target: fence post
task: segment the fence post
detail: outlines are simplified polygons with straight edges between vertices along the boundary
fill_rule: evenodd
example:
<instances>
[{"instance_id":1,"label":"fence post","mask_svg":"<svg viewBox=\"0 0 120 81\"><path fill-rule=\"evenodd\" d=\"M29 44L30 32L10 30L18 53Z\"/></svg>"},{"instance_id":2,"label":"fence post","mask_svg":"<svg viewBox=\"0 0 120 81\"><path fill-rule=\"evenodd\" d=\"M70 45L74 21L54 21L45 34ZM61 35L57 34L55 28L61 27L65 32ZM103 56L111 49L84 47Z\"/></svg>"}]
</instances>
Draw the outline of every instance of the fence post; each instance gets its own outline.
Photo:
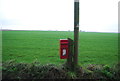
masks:
<instances>
[{"instance_id":1,"label":"fence post","mask_svg":"<svg viewBox=\"0 0 120 81\"><path fill-rule=\"evenodd\" d=\"M74 44L72 39L68 38L68 43L69 41L68 45L69 55L68 53L67 64L68 68L72 70L73 68L73 46Z\"/></svg>"}]
</instances>

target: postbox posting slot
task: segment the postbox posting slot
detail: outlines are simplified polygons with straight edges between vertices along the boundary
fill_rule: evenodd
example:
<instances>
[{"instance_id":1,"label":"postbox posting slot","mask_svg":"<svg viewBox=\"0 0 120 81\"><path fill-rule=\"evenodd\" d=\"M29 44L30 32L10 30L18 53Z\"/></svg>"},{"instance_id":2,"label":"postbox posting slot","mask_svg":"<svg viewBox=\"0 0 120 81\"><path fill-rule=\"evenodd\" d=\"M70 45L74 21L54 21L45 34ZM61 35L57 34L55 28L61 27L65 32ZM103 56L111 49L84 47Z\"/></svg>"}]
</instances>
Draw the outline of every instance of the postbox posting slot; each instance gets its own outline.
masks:
<instances>
[{"instance_id":1,"label":"postbox posting slot","mask_svg":"<svg viewBox=\"0 0 120 81\"><path fill-rule=\"evenodd\" d=\"M62 42L61 45L68 45L68 42Z\"/></svg>"}]
</instances>

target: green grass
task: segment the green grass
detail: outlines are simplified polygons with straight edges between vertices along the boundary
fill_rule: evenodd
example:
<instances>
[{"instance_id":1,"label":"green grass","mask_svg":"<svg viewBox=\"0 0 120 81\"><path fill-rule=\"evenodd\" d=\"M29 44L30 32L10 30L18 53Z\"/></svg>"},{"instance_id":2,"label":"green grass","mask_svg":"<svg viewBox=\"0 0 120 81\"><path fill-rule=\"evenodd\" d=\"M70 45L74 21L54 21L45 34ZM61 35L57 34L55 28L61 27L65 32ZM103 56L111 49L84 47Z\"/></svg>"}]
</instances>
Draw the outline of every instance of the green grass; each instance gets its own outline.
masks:
<instances>
[{"instance_id":1,"label":"green grass","mask_svg":"<svg viewBox=\"0 0 120 81\"><path fill-rule=\"evenodd\" d=\"M13 60L13 59L17 61L18 62L23 62L30 63L34 61L38 61L43 64L50 63L57 64L61 64L65 62L66 60L67 59L62 59L62 61L59 57L59 39L63 39L68 38L68 37L73 39L73 32L54 31L2 31L2 42L3 46L2 51L2 60L4 61ZM118 61L118 34L116 33L96 33L84 32L80 32L79 49L79 64L83 65L90 64L105 64L112 65Z\"/></svg>"}]
</instances>

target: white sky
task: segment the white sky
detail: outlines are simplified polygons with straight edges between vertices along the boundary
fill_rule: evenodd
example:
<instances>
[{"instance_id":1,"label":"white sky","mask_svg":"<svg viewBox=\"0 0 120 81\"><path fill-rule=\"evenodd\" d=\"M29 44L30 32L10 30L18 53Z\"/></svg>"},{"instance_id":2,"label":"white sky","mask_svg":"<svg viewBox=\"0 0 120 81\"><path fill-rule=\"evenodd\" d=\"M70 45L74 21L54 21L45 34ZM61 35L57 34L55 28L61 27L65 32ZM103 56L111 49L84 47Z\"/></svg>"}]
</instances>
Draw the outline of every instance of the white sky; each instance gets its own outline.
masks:
<instances>
[{"instance_id":1,"label":"white sky","mask_svg":"<svg viewBox=\"0 0 120 81\"><path fill-rule=\"evenodd\" d=\"M14 29L27 30L25 29L34 30L73 30L74 28L74 0L0 0L0 25L2 28L3 29ZM88 31L105 32L117 32L118 30L118 1L120 1L120 0L80 0L80 30Z\"/></svg>"}]
</instances>

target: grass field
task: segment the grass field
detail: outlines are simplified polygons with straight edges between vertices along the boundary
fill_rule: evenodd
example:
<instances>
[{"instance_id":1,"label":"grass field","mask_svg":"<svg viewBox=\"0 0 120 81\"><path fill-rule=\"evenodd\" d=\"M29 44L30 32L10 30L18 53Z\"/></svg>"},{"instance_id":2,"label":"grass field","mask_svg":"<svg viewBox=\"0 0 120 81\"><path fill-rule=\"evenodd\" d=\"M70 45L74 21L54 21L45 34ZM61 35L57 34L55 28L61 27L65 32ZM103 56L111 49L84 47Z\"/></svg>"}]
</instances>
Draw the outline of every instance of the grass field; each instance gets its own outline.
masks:
<instances>
[{"instance_id":1,"label":"grass field","mask_svg":"<svg viewBox=\"0 0 120 81\"><path fill-rule=\"evenodd\" d=\"M2 42L3 46L2 51L2 60L4 61L13 60L13 59L17 61L18 62L25 62L30 63L34 61L38 61L43 64L50 63L57 64L61 64L65 62L67 60L63 59L61 60L59 57L59 39L63 39L68 38L68 37L73 39L73 32L57 31L2 31ZM118 61L118 34L116 33L98 33L84 32L80 32L79 38L80 36L79 45L79 64L83 65L90 64L105 64L112 65Z\"/></svg>"}]
</instances>

